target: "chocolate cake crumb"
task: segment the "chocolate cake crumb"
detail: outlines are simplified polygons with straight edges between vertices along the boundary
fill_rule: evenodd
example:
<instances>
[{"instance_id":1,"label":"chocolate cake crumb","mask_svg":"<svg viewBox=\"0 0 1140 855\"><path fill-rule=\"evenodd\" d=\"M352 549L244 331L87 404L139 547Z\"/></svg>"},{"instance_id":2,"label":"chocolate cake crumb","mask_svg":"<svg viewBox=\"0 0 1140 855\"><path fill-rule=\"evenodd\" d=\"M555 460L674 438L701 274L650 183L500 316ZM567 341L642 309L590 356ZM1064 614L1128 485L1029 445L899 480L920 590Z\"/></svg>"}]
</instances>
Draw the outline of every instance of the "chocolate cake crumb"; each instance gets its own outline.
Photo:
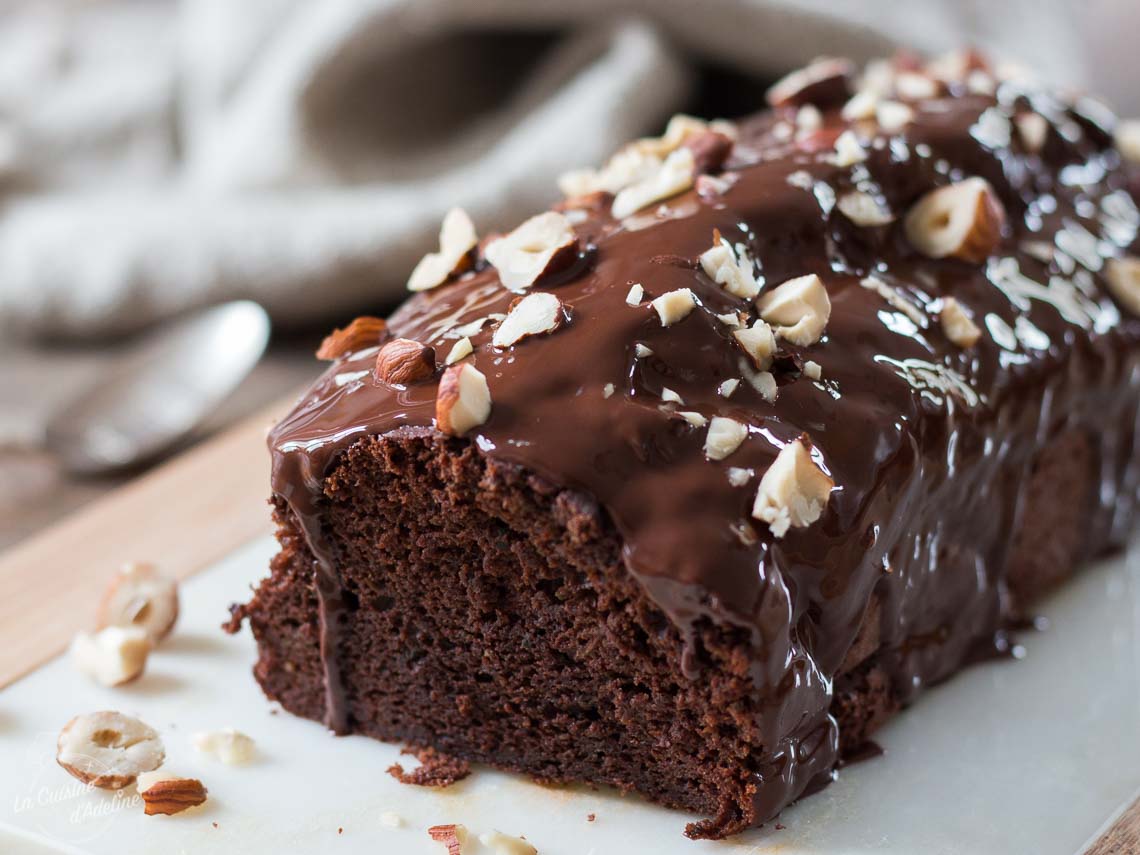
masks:
<instances>
[{"instance_id":1,"label":"chocolate cake crumb","mask_svg":"<svg viewBox=\"0 0 1140 855\"><path fill-rule=\"evenodd\" d=\"M401 753L414 755L420 762L420 766L407 773L401 764L394 764L387 769L388 773L401 783L410 785L443 788L469 776L471 767L467 761L453 758L440 753L432 748L406 748Z\"/></svg>"}]
</instances>

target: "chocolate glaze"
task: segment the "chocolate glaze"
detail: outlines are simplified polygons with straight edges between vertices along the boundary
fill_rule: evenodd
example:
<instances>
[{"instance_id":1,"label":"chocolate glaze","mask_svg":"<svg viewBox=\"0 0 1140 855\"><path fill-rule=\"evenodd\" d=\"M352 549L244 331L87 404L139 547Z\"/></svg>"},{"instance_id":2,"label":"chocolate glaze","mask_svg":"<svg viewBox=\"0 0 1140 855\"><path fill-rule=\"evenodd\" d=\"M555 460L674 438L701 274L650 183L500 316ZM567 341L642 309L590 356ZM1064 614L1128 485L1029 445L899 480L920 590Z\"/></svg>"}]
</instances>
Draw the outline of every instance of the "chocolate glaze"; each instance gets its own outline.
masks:
<instances>
[{"instance_id":1,"label":"chocolate glaze","mask_svg":"<svg viewBox=\"0 0 1140 855\"><path fill-rule=\"evenodd\" d=\"M755 761L757 823L829 778L838 758L837 729L829 711L832 683L875 597L884 660L904 698L951 673L982 649L998 650L1010 608L1002 577L1011 534L1018 522L1027 467L1050 438L1075 427L1099 438L1099 478L1093 496L1073 498L1073 511L1085 521L1087 555L1121 542L1131 521L1140 476L1134 446L1140 376L1140 321L1122 316L1099 275L1104 258L1132 247L1140 220L1118 157L1094 114L1005 82L994 98L957 92L917 105L917 120L895 136L875 132L866 163L840 168L828 158L844 121L829 109L821 131L795 142L779 131L791 108L744 122L723 174L731 185L721 193L705 185L618 222L599 203L571 213L585 253L568 272L545 284L570 307L570 321L556 332L498 351L490 343L494 317L473 335L473 362L487 377L494 404L489 421L468 436L484 453L597 497L624 539L624 564L688 639L679 668L696 680L704 659L694 627L703 621L746 629L766 749ZM296 513L315 557L329 726L339 733L352 727L339 682L336 637L345 619L335 557L322 532L323 480L343 450L362 437L433 423L436 381L404 388L382 385L371 372L375 348L337 361L272 432L273 488ZM730 399L716 392L722 380L742 377L742 354L715 313L754 309L710 281L694 262L711 244L713 229L748 248L766 287L809 272L821 275L834 306L825 337L810 348L787 348L775 401L769 404L745 380ZM927 190L974 174L992 182L1009 218L999 250L983 265L923 258L907 245L899 219ZM779 540L749 515L758 480L784 444L806 433L836 485L822 519ZM460 325L506 312L514 297L486 266L408 301L389 321L392 333L448 350ZM675 409L732 417L750 425L750 437L725 461L709 462L701 453L705 431L676 416ZM899 218L890 226L858 228L833 207L837 194L854 186L878 195ZM938 299L951 294L968 308L984 333L977 345L966 350L948 342L937 320ZM693 289L700 306L683 321L664 329L647 300L682 286ZM1009 117L1031 107L1050 121L1042 154L1029 154L1010 133ZM859 282L871 272L890 284L919 313L921 325ZM728 483L729 466L755 470L746 487ZM808 358L823 366L820 383L794 369ZM639 308L624 302L635 281L648 295ZM664 386L682 395L684 407L661 406ZM1053 259L1043 261L1027 241L1051 247ZM651 347L652 356L636 358L636 343Z\"/></svg>"}]
</instances>

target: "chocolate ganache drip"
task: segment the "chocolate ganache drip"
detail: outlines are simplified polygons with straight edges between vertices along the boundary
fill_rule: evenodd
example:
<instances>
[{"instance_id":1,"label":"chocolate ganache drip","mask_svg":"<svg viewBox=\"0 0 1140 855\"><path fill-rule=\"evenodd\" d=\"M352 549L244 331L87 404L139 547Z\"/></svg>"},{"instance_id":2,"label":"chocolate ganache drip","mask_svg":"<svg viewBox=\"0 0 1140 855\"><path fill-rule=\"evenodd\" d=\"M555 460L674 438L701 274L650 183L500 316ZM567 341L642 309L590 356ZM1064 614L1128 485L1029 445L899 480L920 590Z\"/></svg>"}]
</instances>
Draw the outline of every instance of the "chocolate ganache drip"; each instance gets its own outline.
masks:
<instances>
[{"instance_id":1,"label":"chocolate ganache drip","mask_svg":"<svg viewBox=\"0 0 1140 855\"><path fill-rule=\"evenodd\" d=\"M484 376L491 410L463 434L485 454L596 497L623 538L625 566L688 640L681 664L687 679L700 680L703 657L695 628L707 621L746 632L766 751L755 763L755 822L762 822L834 772L839 734L829 711L835 678L865 620L876 620L875 636L900 690L908 695L946 676L998 635L1011 613L1004 571L1030 465L1050 439L1076 428L1098 438L1100 482L1088 497L1071 497L1084 527L1086 555L1123 541L1138 489L1133 441L1140 367L1135 267L1127 277L1140 219L1103 115L1023 83L997 80L976 60L957 77L881 66L853 93L845 64L782 85L771 112L733 125L682 120L661 138L634 144L602 171L576 174L564 182L573 192L526 248L523 240L479 251L471 238L440 250L441 284L418 293L390 318L387 334L433 347L440 361L456 347L457 362ZM374 372L380 338L341 356L270 435L274 489L296 513L316 561L329 728L349 729L337 662L337 630L346 619L334 553L322 533L323 482L343 450L364 437L437 424L440 371L422 382L387 384ZM828 311L793 304L791 321L770 308L782 283L814 276L821 282ZM521 295L555 295L527 311L551 310L513 344L496 347L493 339ZM737 831L731 820L690 830L697 836ZM826 322L814 337L792 330L803 319ZM724 276L701 259L719 244ZM709 451L713 419L726 438ZM756 511L765 490L771 512Z\"/></svg>"}]
</instances>

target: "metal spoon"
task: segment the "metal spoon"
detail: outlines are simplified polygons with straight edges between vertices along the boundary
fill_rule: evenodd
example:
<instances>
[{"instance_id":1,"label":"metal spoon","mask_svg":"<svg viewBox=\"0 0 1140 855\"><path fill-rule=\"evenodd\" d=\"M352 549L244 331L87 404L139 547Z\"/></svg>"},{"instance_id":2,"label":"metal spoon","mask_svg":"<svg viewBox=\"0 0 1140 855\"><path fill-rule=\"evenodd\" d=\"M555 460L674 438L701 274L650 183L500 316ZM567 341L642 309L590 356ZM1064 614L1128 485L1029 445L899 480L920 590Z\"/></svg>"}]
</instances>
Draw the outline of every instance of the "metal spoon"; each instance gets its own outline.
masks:
<instances>
[{"instance_id":1,"label":"metal spoon","mask_svg":"<svg viewBox=\"0 0 1140 855\"><path fill-rule=\"evenodd\" d=\"M166 325L148 334L125 353L108 378L53 415L45 430L45 442L71 473L94 474L125 468L160 454L189 436L245 378L262 356L269 338L269 318L261 306L249 301L237 301L214 307Z\"/></svg>"}]
</instances>

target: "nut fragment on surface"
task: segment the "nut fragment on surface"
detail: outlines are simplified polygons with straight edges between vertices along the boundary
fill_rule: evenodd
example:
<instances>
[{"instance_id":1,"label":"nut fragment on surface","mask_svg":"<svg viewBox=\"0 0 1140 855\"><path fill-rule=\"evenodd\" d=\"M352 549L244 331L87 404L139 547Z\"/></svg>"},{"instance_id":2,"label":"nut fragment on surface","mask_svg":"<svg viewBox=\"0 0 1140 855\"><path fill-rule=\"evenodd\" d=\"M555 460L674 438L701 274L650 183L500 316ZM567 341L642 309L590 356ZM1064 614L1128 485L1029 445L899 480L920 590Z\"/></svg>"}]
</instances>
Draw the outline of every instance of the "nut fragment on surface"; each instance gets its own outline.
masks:
<instances>
[{"instance_id":1,"label":"nut fragment on surface","mask_svg":"<svg viewBox=\"0 0 1140 855\"><path fill-rule=\"evenodd\" d=\"M747 299L755 297L759 292L760 288L753 271L753 260L743 248L738 253L730 242L714 229L712 246L700 255L699 262L702 269L707 276L735 296Z\"/></svg>"},{"instance_id":2,"label":"nut fragment on surface","mask_svg":"<svg viewBox=\"0 0 1140 855\"><path fill-rule=\"evenodd\" d=\"M431 838L446 847L448 855L462 855L462 847L467 841L467 828L460 824L443 824L429 827L426 831Z\"/></svg>"},{"instance_id":3,"label":"nut fragment on surface","mask_svg":"<svg viewBox=\"0 0 1140 855\"><path fill-rule=\"evenodd\" d=\"M398 338L385 343L377 355L375 370L378 379L390 385L407 385L430 378L435 372L435 349L410 339Z\"/></svg>"},{"instance_id":4,"label":"nut fragment on surface","mask_svg":"<svg viewBox=\"0 0 1140 855\"><path fill-rule=\"evenodd\" d=\"M75 636L71 646L72 660L78 670L105 686L111 687L121 685L138 678L144 671L152 643L146 631L140 627L127 627L109 626L93 634L80 633Z\"/></svg>"},{"instance_id":5,"label":"nut fragment on surface","mask_svg":"<svg viewBox=\"0 0 1140 855\"><path fill-rule=\"evenodd\" d=\"M777 107L815 102L824 103L844 97L848 91L849 79L854 69L852 62L842 58L820 57L804 67L791 72L771 86L765 95L770 106Z\"/></svg>"},{"instance_id":6,"label":"nut fragment on surface","mask_svg":"<svg viewBox=\"0 0 1140 855\"><path fill-rule=\"evenodd\" d=\"M530 218L510 233L488 243L484 251L485 258L496 270L504 287L513 291L521 291L529 288L545 276L555 273L569 265L577 255L579 241L569 220L561 213L549 211Z\"/></svg>"},{"instance_id":7,"label":"nut fragment on surface","mask_svg":"<svg viewBox=\"0 0 1140 855\"><path fill-rule=\"evenodd\" d=\"M876 197L868 193L860 191L849 191L838 198L836 206L850 221L859 226L870 227L885 225L893 222L894 216Z\"/></svg>"},{"instance_id":8,"label":"nut fragment on surface","mask_svg":"<svg viewBox=\"0 0 1140 855\"><path fill-rule=\"evenodd\" d=\"M133 562L122 566L108 587L98 608L97 621L99 627L118 626L134 626L144 629L155 644L171 632L177 620L179 612L178 584L176 580L159 572L153 564Z\"/></svg>"},{"instance_id":9,"label":"nut fragment on surface","mask_svg":"<svg viewBox=\"0 0 1140 855\"><path fill-rule=\"evenodd\" d=\"M57 762L74 777L86 784L105 789L120 789L134 782L140 774L159 768L165 758L164 746L157 733L143 722L115 711L101 711L73 717L62 729L57 740Z\"/></svg>"},{"instance_id":10,"label":"nut fragment on surface","mask_svg":"<svg viewBox=\"0 0 1140 855\"><path fill-rule=\"evenodd\" d=\"M624 188L615 195L611 210L613 216L618 219L629 216L655 202L669 198L690 189L693 185L696 166L693 154L688 148L679 148L668 155L658 168L641 180Z\"/></svg>"},{"instance_id":11,"label":"nut fragment on surface","mask_svg":"<svg viewBox=\"0 0 1140 855\"><path fill-rule=\"evenodd\" d=\"M479 841L496 855L537 855L537 849L524 839L504 834L496 829L479 835Z\"/></svg>"},{"instance_id":12,"label":"nut fragment on surface","mask_svg":"<svg viewBox=\"0 0 1140 855\"><path fill-rule=\"evenodd\" d=\"M662 400L667 403L673 403L683 405L684 401L680 394L668 387L664 387L662 390L661 395Z\"/></svg>"},{"instance_id":13,"label":"nut fragment on surface","mask_svg":"<svg viewBox=\"0 0 1140 855\"><path fill-rule=\"evenodd\" d=\"M346 328L336 329L325 338L315 354L318 359L329 361L335 360L361 350L380 345L387 336L387 324L383 319L367 316L355 318Z\"/></svg>"},{"instance_id":14,"label":"nut fragment on surface","mask_svg":"<svg viewBox=\"0 0 1140 855\"><path fill-rule=\"evenodd\" d=\"M502 348L511 346L526 338L552 332L562 325L564 318L564 305L557 296L546 292L537 292L528 295L517 301L509 311L506 317L495 330L492 337L492 343L495 347Z\"/></svg>"},{"instance_id":15,"label":"nut fragment on surface","mask_svg":"<svg viewBox=\"0 0 1140 855\"><path fill-rule=\"evenodd\" d=\"M834 151L832 162L841 167L853 166L866 160L867 154L857 135L852 130L846 130L839 135L835 142Z\"/></svg>"},{"instance_id":16,"label":"nut fragment on surface","mask_svg":"<svg viewBox=\"0 0 1140 855\"><path fill-rule=\"evenodd\" d=\"M695 307L696 303L691 289L683 288L667 292L651 301L651 305L658 315L663 326L667 327L682 320L690 314Z\"/></svg>"},{"instance_id":17,"label":"nut fragment on surface","mask_svg":"<svg viewBox=\"0 0 1140 855\"><path fill-rule=\"evenodd\" d=\"M717 388L718 394L726 398L731 397L736 390L740 381L736 378L730 378L721 382Z\"/></svg>"},{"instance_id":18,"label":"nut fragment on surface","mask_svg":"<svg viewBox=\"0 0 1140 855\"><path fill-rule=\"evenodd\" d=\"M804 361L803 370L803 375L814 381L819 381L822 376L822 369L818 362L810 360Z\"/></svg>"},{"instance_id":19,"label":"nut fragment on surface","mask_svg":"<svg viewBox=\"0 0 1140 855\"><path fill-rule=\"evenodd\" d=\"M905 217L904 228L907 239L918 252L930 258L943 258L950 257L973 263L981 263L994 252L1000 242L1005 216L1004 209L989 183L977 176L930 191L919 199Z\"/></svg>"},{"instance_id":20,"label":"nut fragment on surface","mask_svg":"<svg viewBox=\"0 0 1140 855\"><path fill-rule=\"evenodd\" d=\"M437 287L453 276L464 271L471 265L472 253L478 242L476 230L469 216L461 208L451 208L443 219L439 235L439 251L425 255L414 269L406 285L410 291L423 291Z\"/></svg>"},{"instance_id":21,"label":"nut fragment on surface","mask_svg":"<svg viewBox=\"0 0 1140 855\"><path fill-rule=\"evenodd\" d=\"M896 93L902 100L915 101L933 98L938 95L939 87L935 80L923 74L910 71L901 71L895 77L894 85Z\"/></svg>"},{"instance_id":22,"label":"nut fragment on surface","mask_svg":"<svg viewBox=\"0 0 1140 855\"><path fill-rule=\"evenodd\" d=\"M812 459L808 446L801 437L783 447L772 464L762 477L752 510L752 517L767 523L775 537L782 538L791 526L806 527L820 518L835 483Z\"/></svg>"},{"instance_id":23,"label":"nut fragment on surface","mask_svg":"<svg viewBox=\"0 0 1140 855\"><path fill-rule=\"evenodd\" d=\"M960 347L967 348L973 346L981 336L981 330L965 311L959 301L952 297L946 297L943 301L942 307L939 313L939 317L943 330L951 342Z\"/></svg>"},{"instance_id":24,"label":"nut fragment on surface","mask_svg":"<svg viewBox=\"0 0 1140 855\"><path fill-rule=\"evenodd\" d=\"M1140 163L1140 119L1129 119L1118 122L1114 132L1114 143L1124 160L1135 163Z\"/></svg>"},{"instance_id":25,"label":"nut fragment on surface","mask_svg":"<svg viewBox=\"0 0 1140 855\"><path fill-rule=\"evenodd\" d=\"M841 110L841 117L848 122L871 119L875 116L878 99L878 95L870 90L860 90L846 102Z\"/></svg>"},{"instance_id":26,"label":"nut fragment on surface","mask_svg":"<svg viewBox=\"0 0 1140 855\"><path fill-rule=\"evenodd\" d=\"M1108 259L1105 266L1104 275L1111 293L1131 314L1140 316L1140 258L1129 256L1121 258L1112 258Z\"/></svg>"},{"instance_id":27,"label":"nut fragment on surface","mask_svg":"<svg viewBox=\"0 0 1140 855\"><path fill-rule=\"evenodd\" d=\"M1026 112L1015 115L1013 121L1019 137L1026 150L1032 153L1039 153L1043 148L1046 141L1049 129L1049 122L1045 117L1035 112Z\"/></svg>"},{"instance_id":28,"label":"nut fragment on surface","mask_svg":"<svg viewBox=\"0 0 1140 855\"><path fill-rule=\"evenodd\" d=\"M734 452L748 436L748 426L728 417L716 416L710 420L704 446L704 452L706 457L711 460L723 460Z\"/></svg>"},{"instance_id":29,"label":"nut fragment on surface","mask_svg":"<svg viewBox=\"0 0 1140 855\"><path fill-rule=\"evenodd\" d=\"M881 101L876 105L875 118L880 128L889 133L896 133L915 120L915 111L909 106L897 101Z\"/></svg>"},{"instance_id":30,"label":"nut fragment on surface","mask_svg":"<svg viewBox=\"0 0 1140 855\"><path fill-rule=\"evenodd\" d=\"M769 324L762 320L757 320L749 327L734 330L732 334L735 339L748 356L756 370L765 370L771 365L773 356L776 350L775 334Z\"/></svg>"},{"instance_id":31,"label":"nut fragment on surface","mask_svg":"<svg viewBox=\"0 0 1140 855\"><path fill-rule=\"evenodd\" d=\"M254 740L247 735L232 728L225 728L221 730L195 733L193 743L196 750L214 757L227 765L241 765L252 761L255 751Z\"/></svg>"},{"instance_id":32,"label":"nut fragment on surface","mask_svg":"<svg viewBox=\"0 0 1140 855\"><path fill-rule=\"evenodd\" d=\"M773 326L775 335L797 345L807 346L819 341L830 317L831 305L825 286L817 274L808 274L785 282L763 295L756 304L762 318Z\"/></svg>"},{"instance_id":33,"label":"nut fragment on surface","mask_svg":"<svg viewBox=\"0 0 1140 855\"><path fill-rule=\"evenodd\" d=\"M630 288L625 299L626 304L632 307L639 306L644 296L644 290L641 284L635 282Z\"/></svg>"},{"instance_id":34,"label":"nut fragment on surface","mask_svg":"<svg viewBox=\"0 0 1140 855\"><path fill-rule=\"evenodd\" d=\"M465 336L455 342L445 358L445 365L451 365L465 358L473 353L473 345L469 337Z\"/></svg>"},{"instance_id":35,"label":"nut fragment on surface","mask_svg":"<svg viewBox=\"0 0 1140 855\"><path fill-rule=\"evenodd\" d=\"M442 375L436 401L436 420L438 429L447 435L462 436L473 428L486 422L490 415L492 403L485 375L468 362L448 367Z\"/></svg>"},{"instance_id":36,"label":"nut fragment on surface","mask_svg":"<svg viewBox=\"0 0 1140 855\"><path fill-rule=\"evenodd\" d=\"M137 790L143 801L145 814L149 816L158 815L174 815L202 804L207 800L207 791L200 780L176 776L162 771L143 773L138 777Z\"/></svg>"},{"instance_id":37,"label":"nut fragment on surface","mask_svg":"<svg viewBox=\"0 0 1140 855\"><path fill-rule=\"evenodd\" d=\"M695 137L711 132L731 140L736 138L736 128L730 123L722 121L707 122L684 114L677 114L671 118L663 135L659 137L648 137L633 141L614 154L602 169L577 169L563 174L558 178L559 187L567 197L578 197L601 192L614 194L653 175L661 166L662 160Z\"/></svg>"}]
</instances>

